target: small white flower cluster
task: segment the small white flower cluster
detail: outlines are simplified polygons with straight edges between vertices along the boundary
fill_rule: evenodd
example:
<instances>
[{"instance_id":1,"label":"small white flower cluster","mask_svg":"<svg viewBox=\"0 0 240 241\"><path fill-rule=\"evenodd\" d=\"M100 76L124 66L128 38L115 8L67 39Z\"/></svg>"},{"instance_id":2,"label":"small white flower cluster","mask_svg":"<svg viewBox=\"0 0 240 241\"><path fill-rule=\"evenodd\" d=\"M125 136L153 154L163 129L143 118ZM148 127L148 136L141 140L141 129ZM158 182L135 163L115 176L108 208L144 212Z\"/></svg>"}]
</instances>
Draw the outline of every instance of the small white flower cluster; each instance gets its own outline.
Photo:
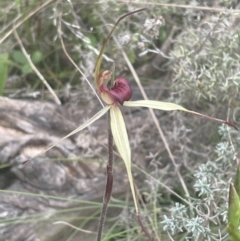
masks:
<instances>
[{"instance_id":1,"label":"small white flower cluster","mask_svg":"<svg viewBox=\"0 0 240 241\"><path fill-rule=\"evenodd\" d=\"M165 25L165 21L161 15L160 17L149 19L151 18L147 18L144 23L143 28L144 26L144 30L143 33L152 38L154 38L158 37L159 33L159 31L160 27Z\"/></svg>"}]
</instances>

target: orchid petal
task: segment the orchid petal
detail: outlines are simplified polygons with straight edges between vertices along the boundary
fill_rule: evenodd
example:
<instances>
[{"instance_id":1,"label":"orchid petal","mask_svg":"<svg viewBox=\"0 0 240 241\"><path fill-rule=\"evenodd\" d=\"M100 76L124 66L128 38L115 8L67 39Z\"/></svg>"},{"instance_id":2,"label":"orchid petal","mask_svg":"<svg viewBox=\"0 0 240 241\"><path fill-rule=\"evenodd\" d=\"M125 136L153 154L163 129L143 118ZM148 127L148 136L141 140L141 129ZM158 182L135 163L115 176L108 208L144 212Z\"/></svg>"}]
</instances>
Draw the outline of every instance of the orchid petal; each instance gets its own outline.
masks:
<instances>
[{"instance_id":1,"label":"orchid petal","mask_svg":"<svg viewBox=\"0 0 240 241\"><path fill-rule=\"evenodd\" d=\"M193 111L187 109L179 105L172 103L168 102L164 102L149 100L140 100L138 101L127 101L122 105L129 107L144 107L162 110L169 111L178 110L183 111L196 115L212 120L218 122L226 124L238 130L238 128L232 123L228 121L216 118Z\"/></svg>"},{"instance_id":2,"label":"orchid petal","mask_svg":"<svg viewBox=\"0 0 240 241\"><path fill-rule=\"evenodd\" d=\"M112 106L106 106L103 108L91 118L88 120L83 124L67 135L62 138L56 142L54 143L42 152L41 152L35 156L30 159L32 159L43 154L54 147L62 141L75 134L87 127L103 116L111 107Z\"/></svg>"},{"instance_id":3,"label":"orchid petal","mask_svg":"<svg viewBox=\"0 0 240 241\"><path fill-rule=\"evenodd\" d=\"M98 78L100 71L100 70L102 59L103 54L107 44L113 32L117 26L119 22L123 19L128 16L136 13L139 12L147 10L147 8L144 8L137 10L126 14L120 17L116 23L115 24L111 31L105 40L103 44L99 54L98 57L96 64L94 75L95 85L98 86Z\"/></svg>"},{"instance_id":4,"label":"orchid petal","mask_svg":"<svg viewBox=\"0 0 240 241\"><path fill-rule=\"evenodd\" d=\"M129 181L131 190L132 192L134 202L137 213L138 213L138 209L136 197L133 183L133 179L131 169L131 155L130 146L126 129L125 123L121 112L118 106L112 106L111 110L110 108L111 128L112 132L115 143L117 147L118 151L124 162L126 167Z\"/></svg>"}]
</instances>

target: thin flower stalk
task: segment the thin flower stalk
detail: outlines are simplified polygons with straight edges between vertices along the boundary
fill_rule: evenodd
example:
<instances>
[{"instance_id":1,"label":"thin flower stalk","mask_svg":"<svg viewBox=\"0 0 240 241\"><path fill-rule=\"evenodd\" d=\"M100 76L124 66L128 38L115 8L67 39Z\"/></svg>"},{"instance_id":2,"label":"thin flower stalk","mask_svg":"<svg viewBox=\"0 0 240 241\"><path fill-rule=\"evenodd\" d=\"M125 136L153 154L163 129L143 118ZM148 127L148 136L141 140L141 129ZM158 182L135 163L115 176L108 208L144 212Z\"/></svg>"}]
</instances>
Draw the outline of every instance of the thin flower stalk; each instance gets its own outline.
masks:
<instances>
[{"instance_id":1,"label":"thin flower stalk","mask_svg":"<svg viewBox=\"0 0 240 241\"><path fill-rule=\"evenodd\" d=\"M107 212L108 205L111 197L112 192L113 180L113 137L110 125L110 115L108 111L108 162L106 170L107 176L107 178L105 192L103 199L102 211L101 212L100 217L98 230L97 237L97 241L101 241L103 229Z\"/></svg>"}]
</instances>

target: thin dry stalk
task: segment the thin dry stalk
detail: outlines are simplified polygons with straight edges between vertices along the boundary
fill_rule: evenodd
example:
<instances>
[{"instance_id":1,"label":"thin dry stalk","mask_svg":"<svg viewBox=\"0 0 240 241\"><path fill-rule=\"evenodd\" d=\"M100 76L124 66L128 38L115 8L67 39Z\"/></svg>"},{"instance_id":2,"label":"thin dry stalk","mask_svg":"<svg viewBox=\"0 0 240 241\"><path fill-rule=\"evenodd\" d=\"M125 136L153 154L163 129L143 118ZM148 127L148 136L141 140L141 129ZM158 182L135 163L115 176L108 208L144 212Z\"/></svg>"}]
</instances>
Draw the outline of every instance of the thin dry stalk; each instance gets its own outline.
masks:
<instances>
[{"instance_id":1,"label":"thin dry stalk","mask_svg":"<svg viewBox=\"0 0 240 241\"><path fill-rule=\"evenodd\" d=\"M179 169L174 157L171 151L165 136L163 132L155 114L153 110L151 109L149 109L149 111L158 130L160 136L162 140L170 158L174 166L179 179L184 190L186 196L189 200L189 201L190 203L190 199L189 199L190 195L188 191L187 187L181 174L179 171ZM148 100L148 98L142 86L138 76L130 61L128 57L123 49L121 49L121 52L132 74L141 92L141 93L145 100ZM114 40L117 41L116 37Z\"/></svg>"},{"instance_id":2,"label":"thin dry stalk","mask_svg":"<svg viewBox=\"0 0 240 241\"><path fill-rule=\"evenodd\" d=\"M53 1L54 0L49 0L45 2L41 5L37 7L33 10L25 17L21 20L20 20L16 23L14 25L4 36L0 39L0 44L7 38L21 25L28 19L43 8L47 5Z\"/></svg>"},{"instance_id":3,"label":"thin dry stalk","mask_svg":"<svg viewBox=\"0 0 240 241\"><path fill-rule=\"evenodd\" d=\"M46 87L53 97L54 101L59 105L61 105L61 102L51 87L48 83L43 76L35 66L32 61L29 54L26 51L22 43L22 42L17 33L17 31L14 31L14 34L21 49L21 50L26 58L29 64L33 70L37 75Z\"/></svg>"},{"instance_id":4,"label":"thin dry stalk","mask_svg":"<svg viewBox=\"0 0 240 241\"><path fill-rule=\"evenodd\" d=\"M157 179L152 176L148 173L137 166L138 165L132 164L132 166L138 170L143 173L150 178L156 182L161 186L166 189L169 193L173 194L173 195L181 200L185 203L189 205L190 207L194 209L195 208L192 204L192 203L189 202L178 194L169 188L168 186L161 182Z\"/></svg>"},{"instance_id":5,"label":"thin dry stalk","mask_svg":"<svg viewBox=\"0 0 240 241\"><path fill-rule=\"evenodd\" d=\"M131 4L146 5L151 5L158 6L171 7L187 9L196 10L202 10L216 12L225 12L226 10L226 8L219 8L203 6L184 5L180 4L174 4L151 2L138 1L136 2L132 1L130 2ZM117 0L117 2L126 3L128 3L129 5L129 0ZM240 13L240 10L236 10L232 9L231 11L235 13Z\"/></svg>"},{"instance_id":6,"label":"thin dry stalk","mask_svg":"<svg viewBox=\"0 0 240 241\"><path fill-rule=\"evenodd\" d=\"M81 232L91 234L95 234L96 232L89 231L84 229L79 228L73 225L71 225L71 224L64 221L59 221L52 223L55 224L62 224L70 227Z\"/></svg>"},{"instance_id":7,"label":"thin dry stalk","mask_svg":"<svg viewBox=\"0 0 240 241\"><path fill-rule=\"evenodd\" d=\"M90 87L93 92L102 106L103 108L104 106L104 105L100 98L96 92L93 86L87 78L82 71L78 66L73 60L68 53L65 46L62 36L61 18L61 17L60 15L59 17L58 30L58 34L61 44L62 48L64 52L64 53L69 60L79 72L83 77L84 79Z\"/></svg>"}]
</instances>

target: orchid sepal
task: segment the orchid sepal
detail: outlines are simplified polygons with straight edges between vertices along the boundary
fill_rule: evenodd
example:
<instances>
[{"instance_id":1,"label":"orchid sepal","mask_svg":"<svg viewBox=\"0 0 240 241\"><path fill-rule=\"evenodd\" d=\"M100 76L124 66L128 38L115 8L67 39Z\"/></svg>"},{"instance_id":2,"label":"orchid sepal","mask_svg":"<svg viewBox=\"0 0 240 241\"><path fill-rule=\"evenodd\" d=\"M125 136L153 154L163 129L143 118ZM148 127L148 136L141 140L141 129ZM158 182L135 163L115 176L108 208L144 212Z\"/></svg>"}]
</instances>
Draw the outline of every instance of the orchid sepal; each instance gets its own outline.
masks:
<instances>
[{"instance_id":1,"label":"orchid sepal","mask_svg":"<svg viewBox=\"0 0 240 241\"><path fill-rule=\"evenodd\" d=\"M149 100L139 100L137 101L127 101L123 103L124 106L131 107L144 107L149 108L162 110L167 111L171 111L178 110L187 112L205 118L218 122L226 124L232 127L237 130L239 129L232 123L228 121L212 117L201 113L189 110L177 104L169 102L165 102Z\"/></svg>"},{"instance_id":2,"label":"orchid sepal","mask_svg":"<svg viewBox=\"0 0 240 241\"><path fill-rule=\"evenodd\" d=\"M110 120L111 128L115 144L117 148L119 153L125 164L129 181L130 186L136 211L138 214L138 208L136 196L134 186L131 168L131 153L129 141L124 120L121 112L118 106L112 106L110 110Z\"/></svg>"},{"instance_id":3,"label":"orchid sepal","mask_svg":"<svg viewBox=\"0 0 240 241\"><path fill-rule=\"evenodd\" d=\"M43 151L32 157L30 158L33 159L45 153L51 149L56 146L61 142L71 136L79 132L87 127L93 123L97 120L101 118L102 116L108 112L111 107L112 106L105 106L91 118L89 119L77 128L71 132L67 135L60 139L54 143L52 144L47 148ZM24 161L23 163L27 162L28 161Z\"/></svg>"}]
</instances>

